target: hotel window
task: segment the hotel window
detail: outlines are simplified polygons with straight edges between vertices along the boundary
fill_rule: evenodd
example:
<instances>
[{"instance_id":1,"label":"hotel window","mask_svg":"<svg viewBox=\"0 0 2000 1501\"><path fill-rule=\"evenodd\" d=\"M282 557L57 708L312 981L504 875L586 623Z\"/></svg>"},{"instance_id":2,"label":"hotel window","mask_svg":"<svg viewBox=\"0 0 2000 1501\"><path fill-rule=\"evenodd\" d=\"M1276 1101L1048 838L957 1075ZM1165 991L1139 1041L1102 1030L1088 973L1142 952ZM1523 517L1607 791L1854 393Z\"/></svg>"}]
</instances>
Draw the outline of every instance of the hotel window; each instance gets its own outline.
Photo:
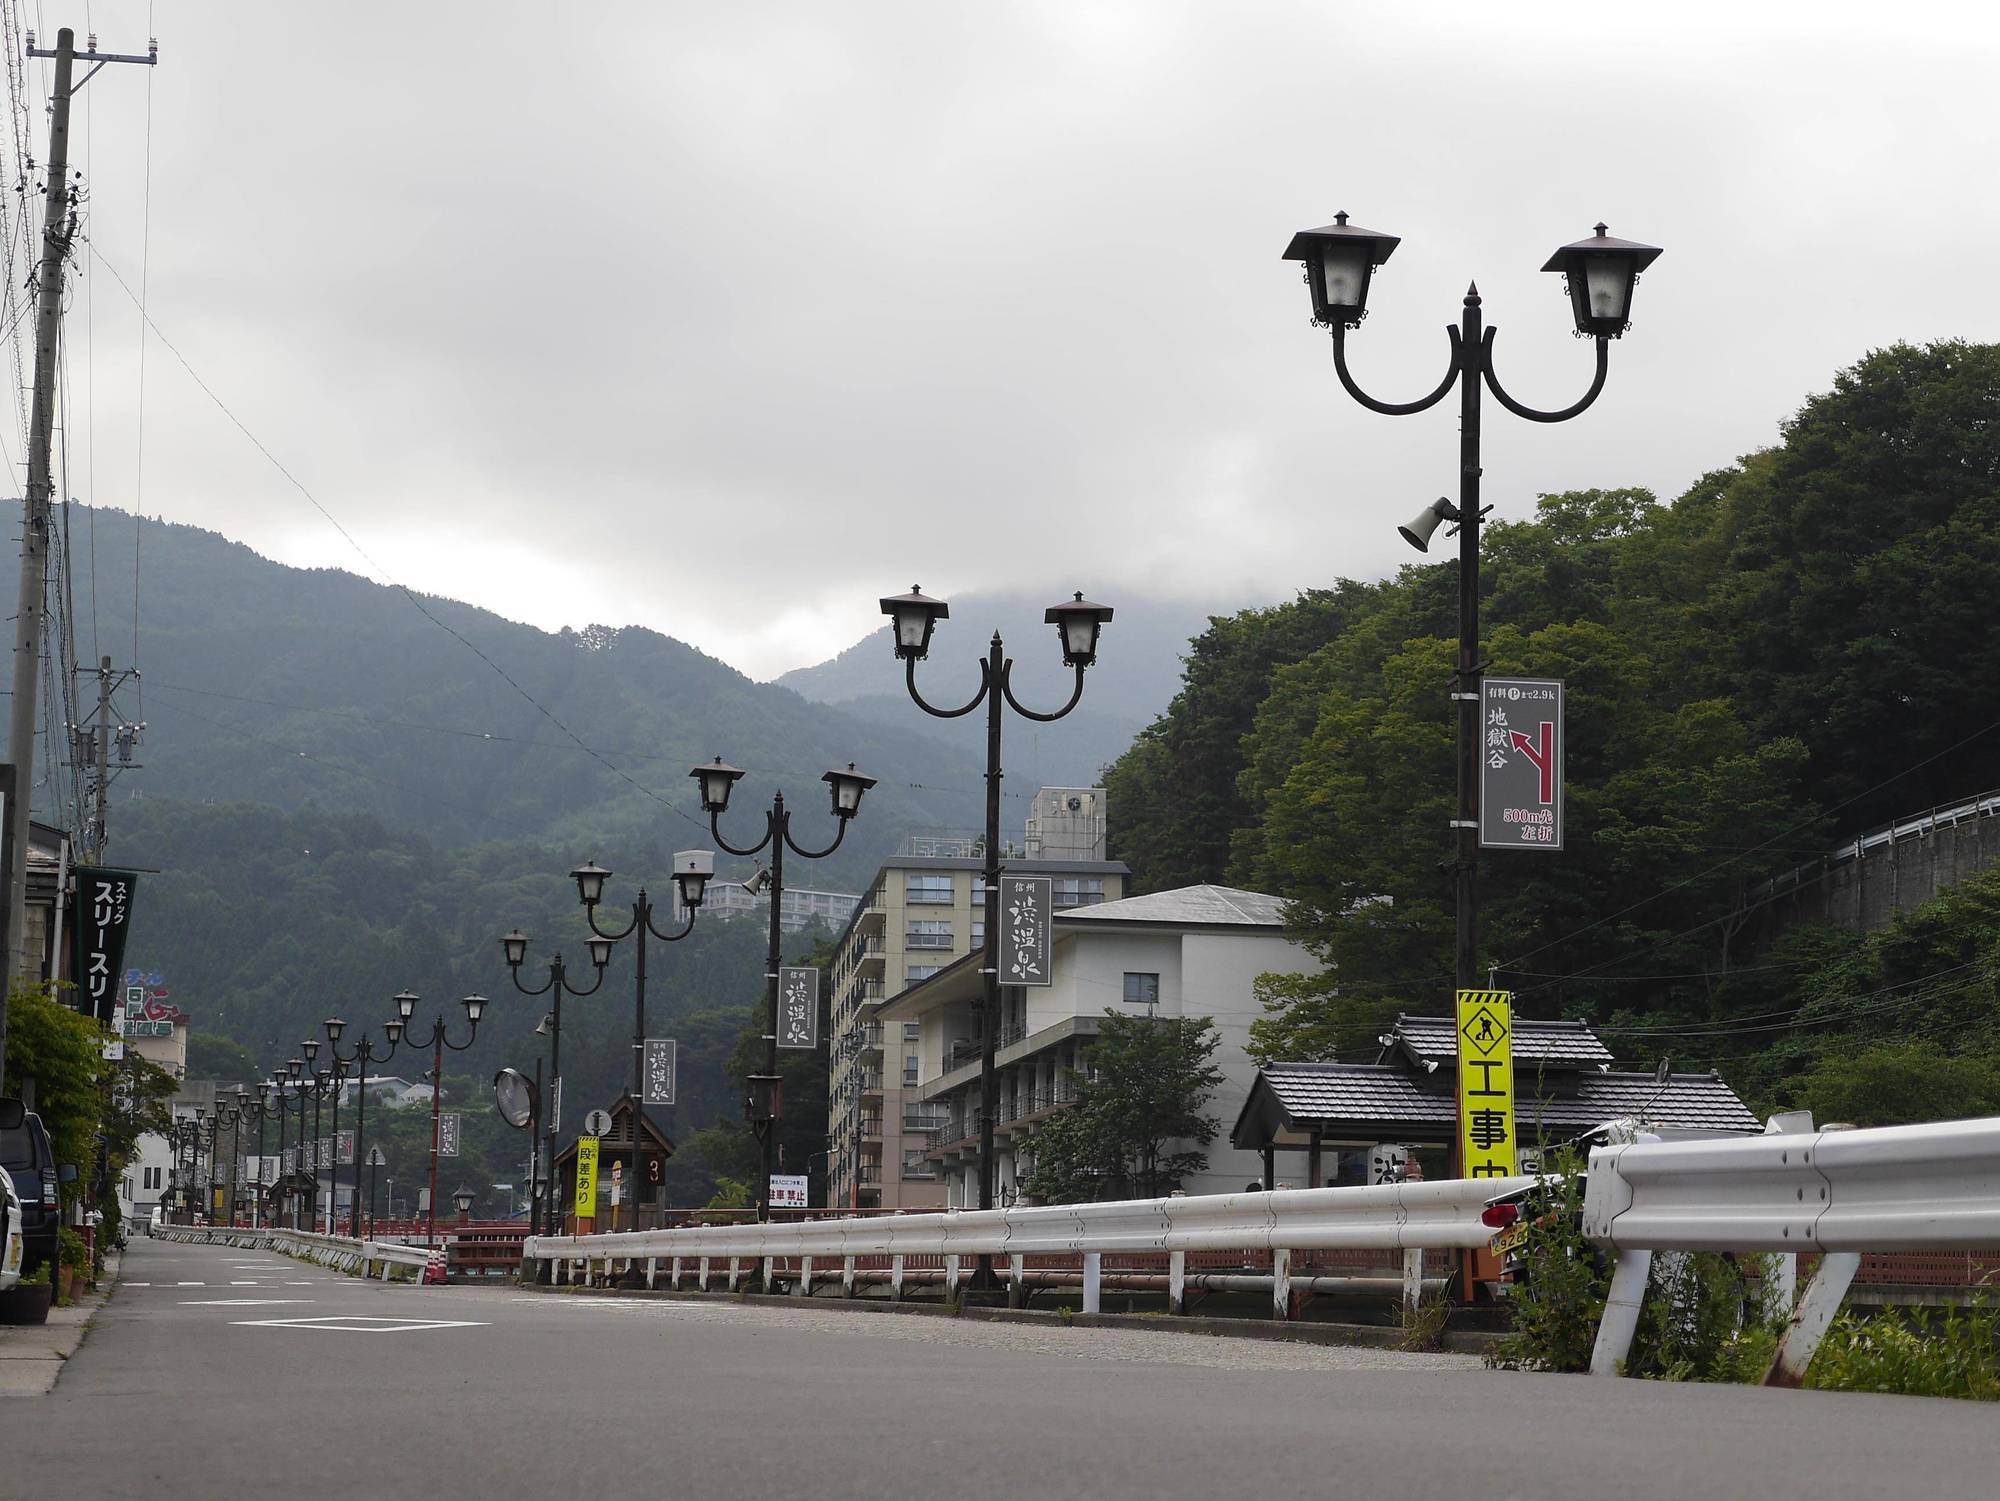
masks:
<instances>
[{"instance_id":1,"label":"hotel window","mask_svg":"<svg viewBox=\"0 0 2000 1501\"><path fill-rule=\"evenodd\" d=\"M1104 900L1104 883L1102 877L1058 877L1053 880L1053 904L1058 909L1070 907L1101 904Z\"/></svg>"},{"instance_id":2,"label":"hotel window","mask_svg":"<svg viewBox=\"0 0 2000 1501\"><path fill-rule=\"evenodd\" d=\"M919 1041L921 1036L921 1022L908 1021L903 1024L903 1037L905 1041L913 1043Z\"/></svg>"},{"instance_id":3,"label":"hotel window","mask_svg":"<svg viewBox=\"0 0 2000 1501\"><path fill-rule=\"evenodd\" d=\"M904 1086L915 1086L920 1082L919 1075L921 1060L918 1055L906 1055L904 1061L903 1080Z\"/></svg>"},{"instance_id":4,"label":"hotel window","mask_svg":"<svg viewBox=\"0 0 2000 1501\"><path fill-rule=\"evenodd\" d=\"M951 876L947 874L911 874L906 877L906 904L950 904L953 900L953 885Z\"/></svg>"},{"instance_id":5,"label":"hotel window","mask_svg":"<svg viewBox=\"0 0 2000 1501\"><path fill-rule=\"evenodd\" d=\"M952 926L949 921L923 921L911 920L906 925L906 947L913 949L950 949L953 945Z\"/></svg>"},{"instance_id":6,"label":"hotel window","mask_svg":"<svg viewBox=\"0 0 2000 1501\"><path fill-rule=\"evenodd\" d=\"M1157 1005L1159 998L1159 977L1158 973L1125 972L1123 976L1123 1000L1129 1004L1145 1005L1149 1007Z\"/></svg>"},{"instance_id":7,"label":"hotel window","mask_svg":"<svg viewBox=\"0 0 2000 1501\"><path fill-rule=\"evenodd\" d=\"M928 964L908 964L906 968L906 980L912 984L930 977L938 972L943 966Z\"/></svg>"}]
</instances>

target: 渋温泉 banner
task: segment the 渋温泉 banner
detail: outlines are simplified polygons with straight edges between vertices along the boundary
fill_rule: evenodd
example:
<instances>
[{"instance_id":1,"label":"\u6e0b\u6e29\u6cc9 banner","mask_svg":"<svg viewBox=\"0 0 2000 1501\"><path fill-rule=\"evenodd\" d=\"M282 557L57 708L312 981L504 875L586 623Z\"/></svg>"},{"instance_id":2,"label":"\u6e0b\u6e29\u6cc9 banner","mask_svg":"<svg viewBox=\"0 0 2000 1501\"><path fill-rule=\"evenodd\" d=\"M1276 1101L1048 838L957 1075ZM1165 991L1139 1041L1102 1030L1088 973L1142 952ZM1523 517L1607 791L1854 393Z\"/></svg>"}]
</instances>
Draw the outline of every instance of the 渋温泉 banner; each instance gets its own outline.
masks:
<instances>
[{"instance_id":1,"label":"\u6e0b\u6e29\u6cc9 banner","mask_svg":"<svg viewBox=\"0 0 2000 1501\"><path fill-rule=\"evenodd\" d=\"M674 1106L677 1068L677 1043L675 1039L649 1038L644 1041L644 1104Z\"/></svg>"},{"instance_id":2,"label":"\u6e0b\u6e29\u6cc9 banner","mask_svg":"<svg viewBox=\"0 0 2000 1501\"><path fill-rule=\"evenodd\" d=\"M819 976L818 968L808 967L781 967L779 971L777 1044L778 1048L813 1049L818 1046Z\"/></svg>"},{"instance_id":3,"label":"\u6e0b\u6e29\u6cc9 banner","mask_svg":"<svg viewBox=\"0 0 2000 1501\"><path fill-rule=\"evenodd\" d=\"M1511 995L1507 991L1465 989L1456 992L1460 1145L1464 1177L1513 1177L1518 1171L1513 1072L1511 1054Z\"/></svg>"},{"instance_id":4,"label":"\u6e0b\u6e29\u6cc9 banner","mask_svg":"<svg viewBox=\"0 0 2000 1501\"><path fill-rule=\"evenodd\" d=\"M999 884L999 984L1022 986L1048 986L1052 984L1051 961L1052 878L1046 876L1002 875Z\"/></svg>"},{"instance_id":5,"label":"\u6e0b\u6e29\u6cc9 banner","mask_svg":"<svg viewBox=\"0 0 2000 1501\"><path fill-rule=\"evenodd\" d=\"M1479 841L1482 847L1559 850L1563 843L1564 683L1560 680L1486 677L1482 680L1479 803Z\"/></svg>"},{"instance_id":6,"label":"\u6e0b\u6e29\u6cc9 banner","mask_svg":"<svg viewBox=\"0 0 2000 1501\"><path fill-rule=\"evenodd\" d=\"M137 875L132 871L80 866L75 868L75 898L72 910L72 975L79 997L78 1008L109 1026L121 1021L125 1002L121 980Z\"/></svg>"}]
</instances>

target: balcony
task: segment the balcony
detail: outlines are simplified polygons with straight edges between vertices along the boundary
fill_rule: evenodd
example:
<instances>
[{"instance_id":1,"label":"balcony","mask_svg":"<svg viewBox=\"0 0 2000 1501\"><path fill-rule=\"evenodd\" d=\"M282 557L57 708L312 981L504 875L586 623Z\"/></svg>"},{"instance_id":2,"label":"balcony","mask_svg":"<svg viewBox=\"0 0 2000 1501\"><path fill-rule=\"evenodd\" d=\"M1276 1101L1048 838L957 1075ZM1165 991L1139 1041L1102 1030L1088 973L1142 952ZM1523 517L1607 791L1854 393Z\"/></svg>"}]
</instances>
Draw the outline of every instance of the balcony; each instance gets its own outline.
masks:
<instances>
[{"instance_id":1,"label":"balcony","mask_svg":"<svg viewBox=\"0 0 2000 1501\"><path fill-rule=\"evenodd\" d=\"M881 1052L885 1035L882 1023L877 1022L864 1024L854 1029L851 1035L856 1038L856 1046L862 1051Z\"/></svg>"},{"instance_id":2,"label":"balcony","mask_svg":"<svg viewBox=\"0 0 2000 1501\"><path fill-rule=\"evenodd\" d=\"M905 931L905 945L908 950L926 950L949 951L954 947L954 935L948 932L938 933L915 931Z\"/></svg>"},{"instance_id":3,"label":"balcony","mask_svg":"<svg viewBox=\"0 0 2000 1501\"><path fill-rule=\"evenodd\" d=\"M880 1093L883 1087L883 1074L878 1070L862 1070L853 1086L863 1094L872 1093Z\"/></svg>"},{"instance_id":4,"label":"balcony","mask_svg":"<svg viewBox=\"0 0 2000 1501\"><path fill-rule=\"evenodd\" d=\"M860 1135L864 1138L880 1139L882 1134L883 1116L879 1115L865 1115L860 1118L859 1127Z\"/></svg>"}]
</instances>

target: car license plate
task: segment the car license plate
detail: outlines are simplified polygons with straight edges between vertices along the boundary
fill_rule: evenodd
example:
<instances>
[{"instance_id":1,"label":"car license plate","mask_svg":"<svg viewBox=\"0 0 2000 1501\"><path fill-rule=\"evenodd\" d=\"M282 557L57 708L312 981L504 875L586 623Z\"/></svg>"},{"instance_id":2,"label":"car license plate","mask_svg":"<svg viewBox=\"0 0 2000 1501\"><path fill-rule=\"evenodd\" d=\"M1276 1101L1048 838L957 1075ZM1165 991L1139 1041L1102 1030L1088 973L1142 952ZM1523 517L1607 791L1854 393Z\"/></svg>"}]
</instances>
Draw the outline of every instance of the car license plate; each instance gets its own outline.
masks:
<instances>
[{"instance_id":1,"label":"car license plate","mask_svg":"<svg viewBox=\"0 0 2000 1501\"><path fill-rule=\"evenodd\" d=\"M1489 1244L1490 1250L1497 1255L1504 1255L1518 1248L1525 1242L1531 1223L1524 1219L1495 1234Z\"/></svg>"}]
</instances>

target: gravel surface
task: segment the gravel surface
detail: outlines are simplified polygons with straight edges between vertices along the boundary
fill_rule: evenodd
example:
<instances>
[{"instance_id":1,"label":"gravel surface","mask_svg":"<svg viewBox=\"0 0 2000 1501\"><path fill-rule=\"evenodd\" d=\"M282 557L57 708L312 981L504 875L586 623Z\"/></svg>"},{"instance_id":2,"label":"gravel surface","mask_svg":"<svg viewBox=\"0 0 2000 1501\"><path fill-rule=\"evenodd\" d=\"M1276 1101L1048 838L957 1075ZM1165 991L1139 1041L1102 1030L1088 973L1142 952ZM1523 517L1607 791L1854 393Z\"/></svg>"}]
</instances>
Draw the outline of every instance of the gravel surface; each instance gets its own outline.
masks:
<instances>
[{"instance_id":1,"label":"gravel surface","mask_svg":"<svg viewBox=\"0 0 2000 1501\"><path fill-rule=\"evenodd\" d=\"M1099 1360L1192 1366L1220 1370L1271 1371L1464 1371L1484 1368L1479 1356L1454 1353L1414 1354L1361 1346L1311 1344L1174 1331L990 1322L930 1315L668 1300L496 1292L486 1295L561 1307L587 1318L646 1319L736 1327L748 1331L825 1332L911 1342Z\"/></svg>"}]
</instances>

